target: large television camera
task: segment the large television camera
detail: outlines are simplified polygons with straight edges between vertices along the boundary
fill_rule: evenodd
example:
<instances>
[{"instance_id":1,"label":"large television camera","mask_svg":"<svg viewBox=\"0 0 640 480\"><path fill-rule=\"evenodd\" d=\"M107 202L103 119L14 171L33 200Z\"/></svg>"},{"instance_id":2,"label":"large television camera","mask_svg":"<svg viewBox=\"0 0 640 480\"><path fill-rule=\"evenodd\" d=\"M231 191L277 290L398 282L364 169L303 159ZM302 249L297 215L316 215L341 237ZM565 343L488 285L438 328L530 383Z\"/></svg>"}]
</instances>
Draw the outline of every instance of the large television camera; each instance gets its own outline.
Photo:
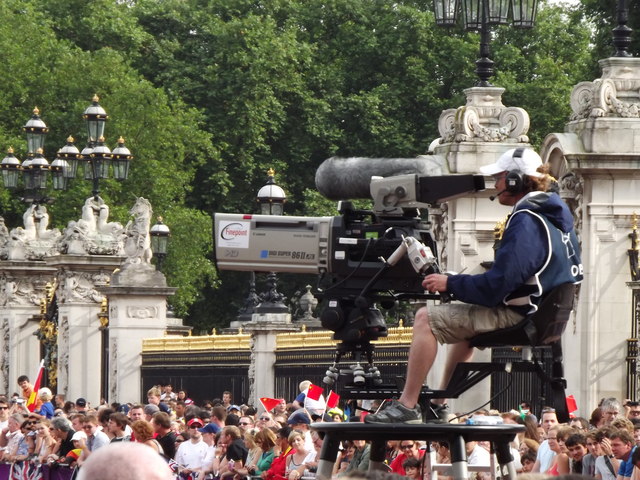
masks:
<instances>
[{"instance_id":1,"label":"large television camera","mask_svg":"<svg viewBox=\"0 0 640 480\"><path fill-rule=\"evenodd\" d=\"M370 177L370 195L374 203L372 210L358 210L348 201L340 201L338 205L339 215L332 217L270 216L247 214L215 214L215 249L217 268L224 270L305 273L318 274L319 278L315 295L322 301L320 319L323 327L333 331L335 339L345 344L344 351L360 350L362 345L387 335L386 325L377 305L390 309L398 299L434 298L422 288L423 274L437 270L436 246L426 214L426 207L484 189L484 178L479 175L456 175L432 176L417 174L407 174L388 177ZM412 247L414 256L405 254ZM420 261L420 268L416 268L416 261Z\"/></svg>"}]
</instances>

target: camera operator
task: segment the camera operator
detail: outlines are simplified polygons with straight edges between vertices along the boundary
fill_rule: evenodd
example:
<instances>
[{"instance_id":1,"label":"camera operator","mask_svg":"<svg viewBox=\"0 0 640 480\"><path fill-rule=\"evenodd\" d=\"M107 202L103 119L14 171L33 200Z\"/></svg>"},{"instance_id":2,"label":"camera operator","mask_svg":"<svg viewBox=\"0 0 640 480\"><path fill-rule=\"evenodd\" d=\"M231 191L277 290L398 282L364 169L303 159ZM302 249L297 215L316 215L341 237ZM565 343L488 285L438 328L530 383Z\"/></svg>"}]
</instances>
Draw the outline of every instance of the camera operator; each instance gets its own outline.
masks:
<instances>
[{"instance_id":1,"label":"camera operator","mask_svg":"<svg viewBox=\"0 0 640 480\"><path fill-rule=\"evenodd\" d=\"M500 204L513 207L491 268L481 275L427 275L422 284L430 292L447 292L465 303L443 304L418 310L415 318L412 343L409 354L405 387L399 399L389 402L378 413L365 416L366 423L420 423L422 419L420 408L417 404L423 383L435 360L438 343L450 344L442 381L444 390L458 362L470 361L473 352L468 340L479 334L515 325L535 309L541 297L555 287L567 283L579 283L582 279L582 267L577 239L573 230L573 216L557 193L547 192L552 177L543 172L541 157L534 150L520 148L509 150L502 154L495 163L481 168L482 174L494 176L497 193L491 200L499 199ZM445 399L439 399L431 408L440 422L447 419Z\"/></svg>"}]
</instances>

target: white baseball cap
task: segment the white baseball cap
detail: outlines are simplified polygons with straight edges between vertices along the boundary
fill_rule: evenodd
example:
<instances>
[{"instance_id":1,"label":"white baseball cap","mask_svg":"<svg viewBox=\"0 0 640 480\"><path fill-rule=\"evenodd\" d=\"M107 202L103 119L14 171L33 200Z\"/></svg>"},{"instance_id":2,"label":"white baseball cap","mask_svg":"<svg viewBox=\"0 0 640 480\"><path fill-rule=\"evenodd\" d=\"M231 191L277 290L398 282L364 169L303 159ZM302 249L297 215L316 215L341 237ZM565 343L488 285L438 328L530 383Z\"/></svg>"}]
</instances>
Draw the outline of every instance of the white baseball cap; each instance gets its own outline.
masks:
<instances>
[{"instance_id":1,"label":"white baseball cap","mask_svg":"<svg viewBox=\"0 0 640 480\"><path fill-rule=\"evenodd\" d=\"M480 171L486 175L494 175L506 171L520 170L523 174L535 177L542 177L543 175L536 170L543 164L541 158L534 150L524 148L514 149L506 150L495 163L480 167ZM520 151L521 155L514 156L515 151Z\"/></svg>"}]
</instances>

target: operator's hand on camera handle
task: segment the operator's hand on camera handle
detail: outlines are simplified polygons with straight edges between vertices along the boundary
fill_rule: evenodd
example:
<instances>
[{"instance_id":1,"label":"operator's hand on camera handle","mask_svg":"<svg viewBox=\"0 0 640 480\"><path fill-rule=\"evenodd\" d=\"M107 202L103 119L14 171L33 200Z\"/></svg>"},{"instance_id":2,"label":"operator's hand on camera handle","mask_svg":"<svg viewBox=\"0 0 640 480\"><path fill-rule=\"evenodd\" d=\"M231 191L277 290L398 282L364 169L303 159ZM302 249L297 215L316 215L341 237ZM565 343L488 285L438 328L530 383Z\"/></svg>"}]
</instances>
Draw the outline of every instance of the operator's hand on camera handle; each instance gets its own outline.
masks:
<instances>
[{"instance_id":1,"label":"operator's hand on camera handle","mask_svg":"<svg viewBox=\"0 0 640 480\"><path fill-rule=\"evenodd\" d=\"M441 302L445 303L449 303L451 300L451 296L447 292L448 275L436 273L426 276L422 282L422 286L428 291L432 293L438 293L440 296Z\"/></svg>"}]
</instances>

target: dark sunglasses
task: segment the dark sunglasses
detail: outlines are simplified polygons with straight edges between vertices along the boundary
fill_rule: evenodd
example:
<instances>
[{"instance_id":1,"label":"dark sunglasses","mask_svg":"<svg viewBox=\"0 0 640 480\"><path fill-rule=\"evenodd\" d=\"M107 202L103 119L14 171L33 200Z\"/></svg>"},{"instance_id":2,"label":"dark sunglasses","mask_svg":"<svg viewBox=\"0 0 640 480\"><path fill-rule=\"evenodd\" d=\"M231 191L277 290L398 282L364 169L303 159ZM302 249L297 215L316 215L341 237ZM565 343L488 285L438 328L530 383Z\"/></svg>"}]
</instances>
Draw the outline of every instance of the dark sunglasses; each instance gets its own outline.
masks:
<instances>
[{"instance_id":1,"label":"dark sunglasses","mask_svg":"<svg viewBox=\"0 0 640 480\"><path fill-rule=\"evenodd\" d=\"M27 421L27 425L34 425L38 423L38 421L34 421L36 420L32 421Z\"/></svg>"},{"instance_id":2,"label":"dark sunglasses","mask_svg":"<svg viewBox=\"0 0 640 480\"><path fill-rule=\"evenodd\" d=\"M404 450L407 449L412 449L414 446L414 444L408 444L410 445L404 444L406 445L402 445L401 444L400 449Z\"/></svg>"}]
</instances>

